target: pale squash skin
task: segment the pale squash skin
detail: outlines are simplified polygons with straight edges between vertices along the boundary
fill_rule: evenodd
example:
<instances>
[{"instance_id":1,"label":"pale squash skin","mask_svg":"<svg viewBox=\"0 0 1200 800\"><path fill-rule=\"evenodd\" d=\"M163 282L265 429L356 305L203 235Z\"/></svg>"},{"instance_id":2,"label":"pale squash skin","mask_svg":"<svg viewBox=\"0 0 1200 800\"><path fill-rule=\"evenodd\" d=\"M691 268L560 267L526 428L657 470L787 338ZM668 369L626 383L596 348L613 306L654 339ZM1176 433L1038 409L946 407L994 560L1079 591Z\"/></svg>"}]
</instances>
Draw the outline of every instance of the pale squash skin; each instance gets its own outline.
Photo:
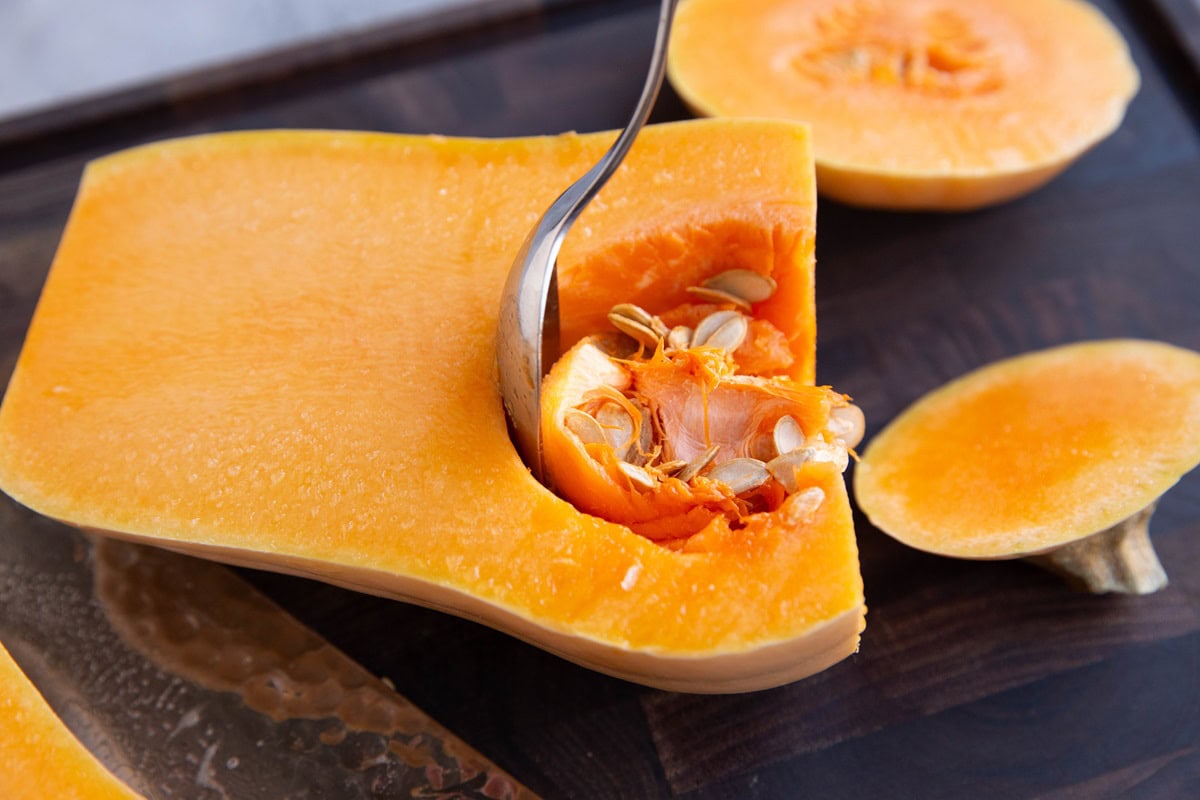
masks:
<instances>
[{"instance_id":1,"label":"pale squash skin","mask_svg":"<svg viewBox=\"0 0 1200 800\"><path fill-rule=\"evenodd\" d=\"M702 692L747 691L795 680L854 652L865 613L850 512L841 476L829 476L826 502L811 519L694 544L693 552L673 553L627 529L581 513L534 481L509 440L496 383L494 345L498 298L513 254L540 212L605 150L613 134L504 140L468 140L335 132L264 132L208 136L139 148L93 163L88 169L0 413L0 486L22 504L76 526L235 563L295 573L477 619L594 669L655 686ZM651 127L569 237L560 258L564 346L600 327L611 304L654 296L670 304L686 300L685 288L716 270L744 265L775 277L779 291L759 309L789 336L796 380L814 379L813 260L815 193L807 128L782 122L708 121Z\"/></svg>"},{"instance_id":2,"label":"pale squash skin","mask_svg":"<svg viewBox=\"0 0 1200 800\"><path fill-rule=\"evenodd\" d=\"M53 711L0 642L0 797L11 800L140 800L141 796L116 778L79 742Z\"/></svg>"},{"instance_id":3,"label":"pale squash skin","mask_svg":"<svg viewBox=\"0 0 1200 800\"><path fill-rule=\"evenodd\" d=\"M1200 461L1200 354L1164 343L1136 340L1108 340L1067 345L1003 360L965 375L918 400L868 443L854 477L856 501L875 525L903 543L928 552L961 558L996 559L1046 554L1130 522L1144 528L1149 515L1139 515Z\"/></svg>"},{"instance_id":4,"label":"pale squash skin","mask_svg":"<svg viewBox=\"0 0 1200 800\"><path fill-rule=\"evenodd\" d=\"M813 125L818 188L823 195L852 205L886 209L962 211L1012 200L1045 184L1118 127L1141 79L1121 35L1098 10L1081 0L910 0L904 3L861 0L684 0L678 11L667 67L672 84L695 113L710 116L763 117L801 120Z\"/></svg>"}]
</instances>

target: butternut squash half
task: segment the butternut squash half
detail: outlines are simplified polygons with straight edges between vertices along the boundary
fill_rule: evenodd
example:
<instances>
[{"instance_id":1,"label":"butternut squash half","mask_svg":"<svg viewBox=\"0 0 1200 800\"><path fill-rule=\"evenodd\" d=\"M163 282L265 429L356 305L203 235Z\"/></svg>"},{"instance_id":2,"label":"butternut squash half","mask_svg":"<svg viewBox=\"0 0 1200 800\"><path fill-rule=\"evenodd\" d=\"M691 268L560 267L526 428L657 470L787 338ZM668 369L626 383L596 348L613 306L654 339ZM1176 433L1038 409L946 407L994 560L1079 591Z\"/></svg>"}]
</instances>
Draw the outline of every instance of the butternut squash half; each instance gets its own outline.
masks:
<instances>
[{"instance_id":1,"label":"butternut squash half","mask_svg":"<svg viewBox=\"0 0 1200 800\"><path fill-rule=\"evenodd\" d=\"M813 125L819 189L823 195L851 204L894 209L970 209L1011 199L1043 185L1118 126L1140 80L1121 35L1097 9L1080 0L684 0L679 9L668 62L669 77L680 95L698 113L713 116L774 117L807 121Z\"/></svg>"},{"instance_id":2,"label":"butternut squash half","mask_svg":"<svg viewBox=\"0 0 1200 800\"><path fill-rule=\"evenodd\" d=\"M966 375L921 398L872 439L855 471L855 498L873 523L896 539L915 548L953 557L983 559L1029 557L1092 592L1150 593L1164 586L1167 579L1149 540L1148 519L1159 497L1200 462L1200 354L1175 346L1142 340L1108 340L1063 346L999 361Z\"/></svg>"},{"instance_id":3,"label":"butternut squash half","mask_svg":"<svg viewBox=\"0 0 1200 800\"><path fill-rule=\"evenodd\" d=\"M72 734L0 643L0 796L8 800L140 800L141 796L114 777Z\"/></svg>"},{"instance_id":4,"label":"butternut squash half","mask_svg":"<svg viewBox=\"0 0 1200 800\"><path fill-rule=\"evenodd\" d=\"M474 140L332 132L260 132L205 136L142 147L97 161L88 168L0 413L0 487L30 508L73 525L235 563L295 573L448 611L495 626L580 664L648 685L698 692L744 691L785 683L826 667L856 650L865 612L849 507L841 475L829 470L814 477L824 500L771 524L746 524L678 550L578 509L534 481L510 443L496 381L494 347L498 297L513 254L540 212L606 149L612 134L503 140ZM648 128L614 178L576 224L560 258L564 347L607 327L606 314L618 302L671 307L689 300L688 288L723 270L738 269L769 275L778 288L755 312L781 332L791 359L788 379L811 385L814 371L813 261L815 194L809 137L805 126L779 122L703 121Z\"/></svg>"}]
</instances>

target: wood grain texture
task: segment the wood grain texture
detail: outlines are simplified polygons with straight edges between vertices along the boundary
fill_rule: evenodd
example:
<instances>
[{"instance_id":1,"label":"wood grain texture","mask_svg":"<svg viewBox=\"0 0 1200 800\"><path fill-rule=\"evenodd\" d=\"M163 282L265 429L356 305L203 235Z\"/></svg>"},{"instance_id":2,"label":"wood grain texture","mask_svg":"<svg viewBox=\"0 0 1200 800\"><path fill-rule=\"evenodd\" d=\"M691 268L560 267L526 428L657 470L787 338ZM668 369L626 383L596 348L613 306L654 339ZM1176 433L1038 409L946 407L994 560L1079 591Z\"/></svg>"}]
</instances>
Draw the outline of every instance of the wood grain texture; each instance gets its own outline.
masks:
<instances>
[{"instance_id":1,"label":"wood grain texture","mask_svg":"<svg viewBox=\"0 0 1200 800\"><path fill-rule=\"evenodd\" d=\"M1081 798L1182 798L1200 795L1200 474L1193 473L1163 499L1151 527L1172 582L1164 592L1143 598L1081 596L1025 563L956 562L907 550L857 518L869 612L861 653L815 678L767 692L733 697L696 697L653 691L593 674L470 622L293 578L247 572L258 586L520 780L546 797L597 798ZM1121 129L1043 191L996 209L960 215L872 213L823 202L818 216L819 379L852 393L867 412L870 435L921 394L974 367L1014 353L1085 338L1140 335L1200 349L1200 94L1183 37L1151 3L1109 0L1100 4L1127 36L1144 82ZM434 32L401 51L371 47L272 75L231 71L199 93L154 88L149 100L101 117L65 115L39 137L0 137L0 375L10 371L86 159L108 150L167 135L252 127L335 127L492 136L602 129L622 124L639 91L656 12L651 0L554 4L493 27ZM658 121L686 116L678 98L668 88L654 113Z\"/></svg>"},{"instance_id":2,"label":"wood grain texture","mask_svg":"<svg viewBox=\"0 0 1200 800\"><path fill-rule=\"evenodd\" d=\"M1195 78L1200 79L1200 4L1193 0L1151 0L1153 4L1164 18L1165 26L1177 41L1185 56L1190 62Z\"/></svg>"}]
</instances>

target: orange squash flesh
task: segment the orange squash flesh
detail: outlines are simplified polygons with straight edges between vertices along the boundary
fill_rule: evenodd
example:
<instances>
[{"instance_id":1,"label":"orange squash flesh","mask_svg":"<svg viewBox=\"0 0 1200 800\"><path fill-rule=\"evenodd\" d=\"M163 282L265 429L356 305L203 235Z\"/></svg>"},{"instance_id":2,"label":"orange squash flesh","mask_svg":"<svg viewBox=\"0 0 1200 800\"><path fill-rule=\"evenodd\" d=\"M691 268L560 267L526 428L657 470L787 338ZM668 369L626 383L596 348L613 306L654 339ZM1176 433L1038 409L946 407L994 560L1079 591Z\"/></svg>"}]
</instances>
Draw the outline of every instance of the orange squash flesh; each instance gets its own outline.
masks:
<instances>
[{"instance_id":1,"label":"orange squash flesh","mask_svg":"<svg viewBox=\"0 0 1200 800\"><path fill-rule=\"evenodd\" d=\"M543 208L606 149L612 134L490 141L329 132L263 132L199 137L136 149L90 164L0 413L0 487L26 506L72 524L236 563L296 573L478 619L587 666L640 682L689 691L741 691L793 681L854 651L864 612L850 513L841 477L827 476L824 505L796 529L745 532L696 541L691 553L672 552L623 527L582 513L535 482L510 443L496 384L493 346L500 288L515 250ZM812 383L814 190L807 129L788 123L711 121L651 127L641 135L629 159L576 225L560 257L564 344L598 329L615 302L685 303L686 289L721 265L772 274L780 287L760 311L789 338L792 378Z\"/></svg>"},{"instance_id":2,"label":"orange squash flesh","mask_svg":"<svg viewBox=\"0 0 1200 800\"><path fill-rule=\"evenodd\" d=\"M56 715L36 688L20 669L6 649L0 643L0 796L8 800L138 800L141 796L114 777L73 735Z\"/></svg>"},{"instance_id":3,"label":"orange squash flesh","mask_svg":"<svg viewBox=\"0 0 1200 800\"><path fill-rule=\"evenodd\" d=\"M852 204L882 208L961 210L1005 201L1039 187L1117 128L1140 80L1122 37L1099 11L1080 0L685 0L679 9L668 62L669 78L695 112L712 116L771 117L802 120L813 125L818 185L822 194Z\"/></svg>"},{"instance_id":4,"label":"orange squash flesh","mask_svg":"<svg viewBox=\"0 0 1200 800\"><path fill-rule=\"evenodd\" d=\"M1008 558L1048 553L1122 525L1128 519L1144 527L1149 515L1138 515L1200 461L1200 354L1162 343L1134 340L1111 340L1064 346L1001 361L966 375L923 397L872 439L855 471L855 496L861 508L880 529L914 548L961 558ZM1093 568L1081 562L1080 571Z\"/></svg>"}]
</instances>

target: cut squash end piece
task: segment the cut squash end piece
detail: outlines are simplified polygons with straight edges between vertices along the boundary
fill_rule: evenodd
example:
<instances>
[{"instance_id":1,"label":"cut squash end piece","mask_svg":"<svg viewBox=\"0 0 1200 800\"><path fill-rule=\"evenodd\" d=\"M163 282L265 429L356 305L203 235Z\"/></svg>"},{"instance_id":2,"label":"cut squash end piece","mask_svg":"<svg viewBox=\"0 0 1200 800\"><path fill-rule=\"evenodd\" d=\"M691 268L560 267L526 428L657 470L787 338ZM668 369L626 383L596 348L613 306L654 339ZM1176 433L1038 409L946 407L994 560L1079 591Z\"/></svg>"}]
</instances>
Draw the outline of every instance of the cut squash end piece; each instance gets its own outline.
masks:
<instances>
[{"instance_id":1,"label":"cut squash end piece","mask_svg":"<svg viewBox=\"0 0 1200 800\"><path fill-rule=\"evenodd\" d=\"M140 800L141 796L120 781L83 746L55 713L35 686L19 667L4 645L0 642L0 795L7 800L42 800L49 797L66 799L83 798L90 800Z\"/></svg>"},{"instance_id":2,"label":"cut squash end piece","mask_svg":"<svg viewBox=\"0 0 1200 800\"><path fill-rule=\"evenodd\" d=\"M1167 344L1138 340L1108 340L1062 346L1001 361L964 376L921 398L871 440L855 473L855 498L874 524L901 542L928 552L957 557L990 559L1037 556L1038 563L1072 575L1075 583L1094 591L1150 592L1166 584L1146 531L1151 508L1161 495L1200 462L1200 354Z\"/></svg>"},{"instance_id":3,"label":"cut squash end piece","mask_svg":"<svg viewBox=\"0 0 1200 800\"><path fill-rule=\"evenodd\" d=\"M1009 200L1041 186L1118 127L1140 80L1122 36L1100 12L1081 0L967 0L897 3L861 0L688 0L679 9L668 62L669 79L695 112L710 116L769 117L802 120L813 125L818 186L823 195L854 205L894 209L968 210Z\"/></svg>"}]
</instances>

